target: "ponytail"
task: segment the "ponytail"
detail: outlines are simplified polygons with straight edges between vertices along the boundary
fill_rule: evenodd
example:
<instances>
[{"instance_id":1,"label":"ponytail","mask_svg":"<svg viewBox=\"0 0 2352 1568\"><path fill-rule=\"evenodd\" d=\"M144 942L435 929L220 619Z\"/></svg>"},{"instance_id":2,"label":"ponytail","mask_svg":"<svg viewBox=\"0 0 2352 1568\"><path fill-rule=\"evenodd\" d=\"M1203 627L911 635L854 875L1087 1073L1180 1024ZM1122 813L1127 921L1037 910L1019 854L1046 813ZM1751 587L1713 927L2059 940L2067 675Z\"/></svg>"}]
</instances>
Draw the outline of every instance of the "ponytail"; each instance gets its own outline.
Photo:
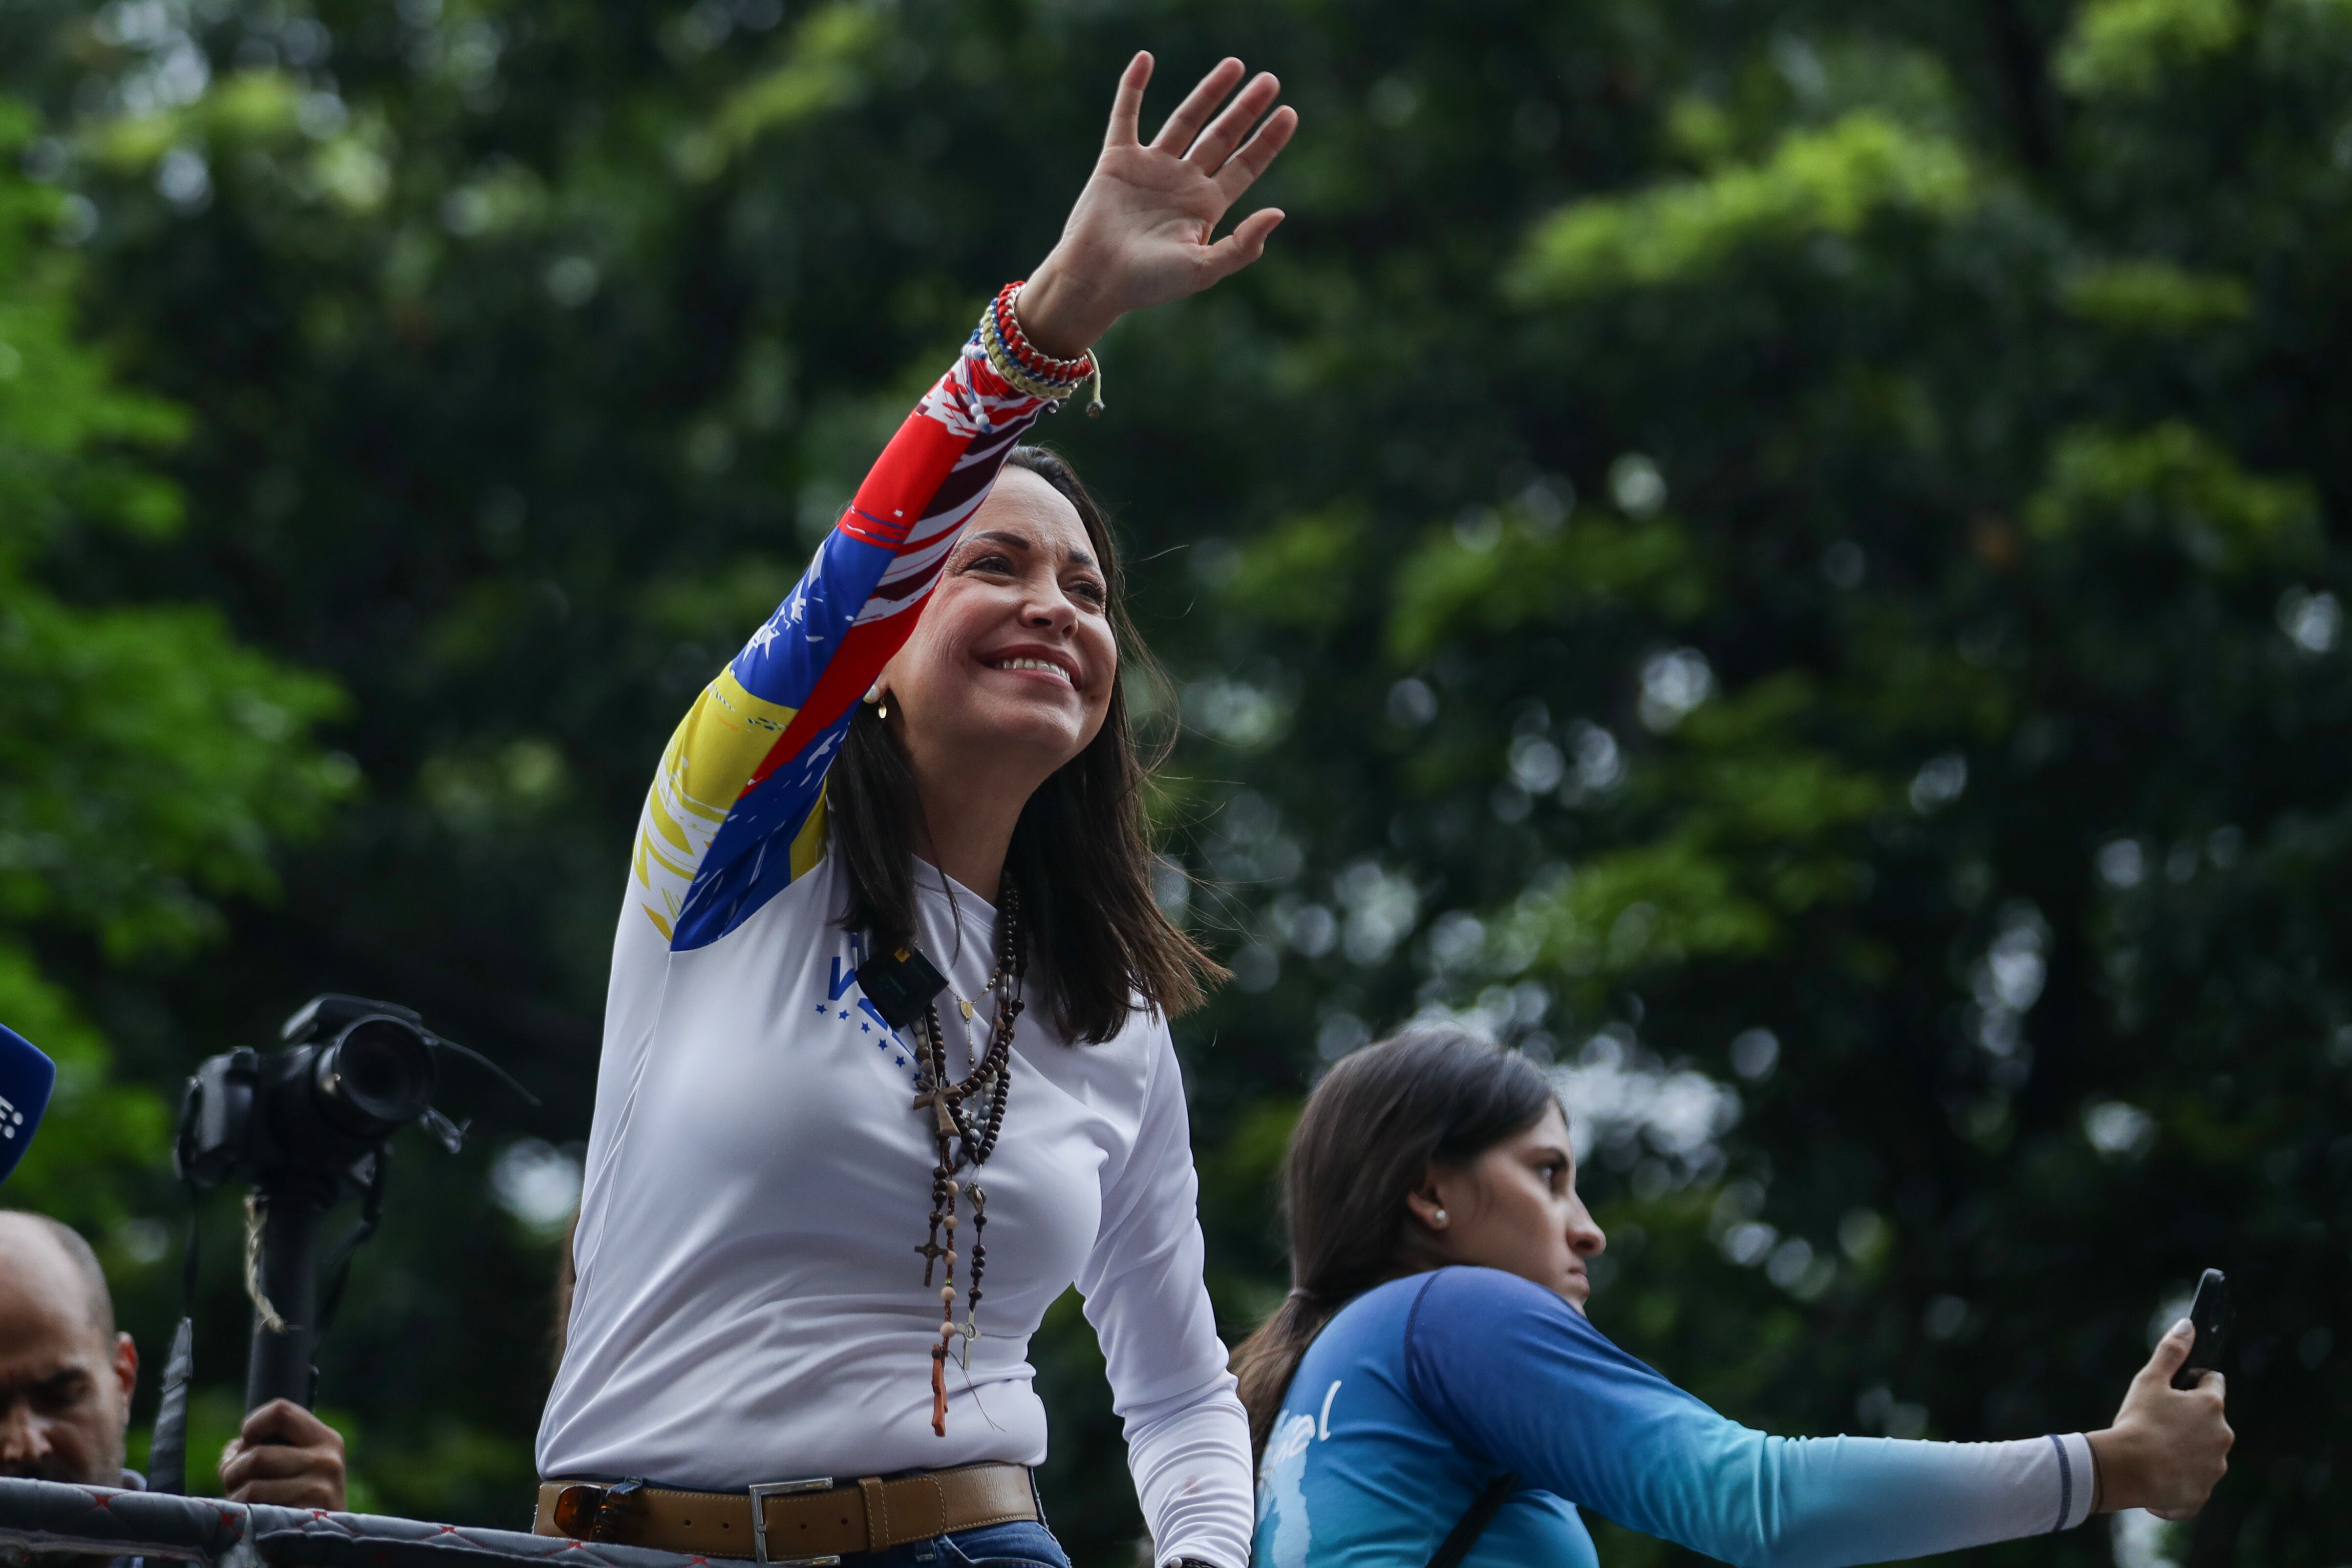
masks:
<instances>
[{"instance_id":1,"label":"ponytail","mask_svg":"<svg viewBox=\"0 0 2352 1568\"><path fill-rule=\"evenodd\" d=\"M1275 1418L1307 1349L1345 1301L1328 1300L1295 1288L1263 1324L1234 1351L1231 1364L1238 1384L1238 1394L1248 1415L1254 1460L1262 1458Z\"/></svg>"},{"instance_id":2,"label":"ponytail","mask_svg":"<svg viewBox=\"0 0 2352 1568\"><path fill-rule=\"evenodd\" d=\"M1235 1351L1232 1364L1249 1420L1254 1457L1260 1458L1298 1366L1318 1335L1351 1300L1383 1281L1432 1268L1408 1222L1407 1197L1425 1180L1431 1164L1461 1165L1534 1125L1555 1103L1550 1084L1533 1063L1454 1027L1418 1028L1344 1058L1313 1090L1292 1134L1280 1177L1281 1205L1294 1286L1267 1321Z\"/></svg>"}]
</instances>

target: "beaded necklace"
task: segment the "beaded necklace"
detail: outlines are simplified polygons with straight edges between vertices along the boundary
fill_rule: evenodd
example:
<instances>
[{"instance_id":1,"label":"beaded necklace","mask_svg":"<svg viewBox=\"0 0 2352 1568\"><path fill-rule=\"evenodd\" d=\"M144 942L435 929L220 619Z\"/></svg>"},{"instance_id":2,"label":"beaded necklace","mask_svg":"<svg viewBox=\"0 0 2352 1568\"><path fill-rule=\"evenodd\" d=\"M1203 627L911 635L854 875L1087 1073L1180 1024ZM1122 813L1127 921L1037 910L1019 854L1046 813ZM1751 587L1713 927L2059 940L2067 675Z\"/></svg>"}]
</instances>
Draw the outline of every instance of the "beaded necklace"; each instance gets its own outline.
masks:
<instances>
[{"instance_id":1,"label":"beaded necklace","mask_svg":"<svg viewBox=\"0 0 2352 1568\"><path fill-rule=\"evenodd\" d=\"M957 1176L969 1167L975 1176L992 1152L1001 1132L1009 1090L1009 1053L1014 1025L1024 1005L1019 994L1025 969L1018 891L1009 878L1000 886L997 962L982 997L993 993L997 1003L986 1053L971 1051L971 1072L959 1082L950 1080L945 1039L936 1003L929 1004L917 1029L919 1069L914 1109L931 1111L936 1155L928 1240L915 1249L926 1259L924 1286L929 1289L940 1269L942 1322L931 1350L934 1433L944 1437L947 1404L946 1364L950 1340L962 1338L961 1362L968 1369L971 1342L980 1337L975 1320L985 1262L986 1193L977 1181L958 1182ZM954 1322L957 1200L967 1194L971 1202L971 1235L966 1319L961 1327ZM958 998L969 1047L975 1004Z\"/></svg>"}]
</instances>

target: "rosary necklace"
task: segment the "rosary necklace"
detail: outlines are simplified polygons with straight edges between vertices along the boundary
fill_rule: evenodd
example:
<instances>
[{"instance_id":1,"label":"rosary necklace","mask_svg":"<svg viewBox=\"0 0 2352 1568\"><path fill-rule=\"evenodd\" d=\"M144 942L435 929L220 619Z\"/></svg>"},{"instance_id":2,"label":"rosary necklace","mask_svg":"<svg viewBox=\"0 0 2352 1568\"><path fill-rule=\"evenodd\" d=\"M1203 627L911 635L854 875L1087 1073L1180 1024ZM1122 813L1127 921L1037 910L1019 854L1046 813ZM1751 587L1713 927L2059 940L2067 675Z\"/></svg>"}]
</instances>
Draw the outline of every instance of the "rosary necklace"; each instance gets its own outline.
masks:
<instances>
[{"instance_id":1,"label":"rosary necklace","mask_svg":"<svg viewBox=\"0 0 2352 1568\"><path fill-rule=\"evenodd\" d=\"M929 1237L916 1250L926 1259L925 1288L939 1271L942 1321L931 1350L934 1433L944 1437L947 1400L945 1366L950 1340L961 1339L961 1361L968 1369L971 1343L980 1335L975 1322L985 1262L986 1193L976 1180L958 1181L968 1168L975 1177L998 1142L1009 1092L1009 1051L1014 1026L1024 1005L1019 995L1025 967L1018 890L1009 878L1000 886L998 960L981 997L995 996L994 1016L987 1051L982 1054L971 1029L977 1004L956 998L964 1026L971 1072L960 1082L950 1080L944 1035L936 1003L928 1005L917 1028L919 1069L914 1109L930 1111L936 1155ZM954 1322L957 1200L966 1195L971 1200L971 1237L965 1322Z\"/></svg>"}]
</instances>

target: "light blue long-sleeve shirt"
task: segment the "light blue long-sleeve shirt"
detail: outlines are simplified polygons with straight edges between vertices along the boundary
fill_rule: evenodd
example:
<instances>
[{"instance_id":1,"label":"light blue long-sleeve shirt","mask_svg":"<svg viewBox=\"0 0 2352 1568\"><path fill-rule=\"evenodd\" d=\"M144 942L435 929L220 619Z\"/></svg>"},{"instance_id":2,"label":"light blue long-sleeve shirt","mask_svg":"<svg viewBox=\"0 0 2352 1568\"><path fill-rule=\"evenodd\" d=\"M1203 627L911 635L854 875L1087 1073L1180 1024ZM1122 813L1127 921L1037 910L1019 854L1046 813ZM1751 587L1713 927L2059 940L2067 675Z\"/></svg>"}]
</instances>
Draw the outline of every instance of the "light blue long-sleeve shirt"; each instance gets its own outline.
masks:
<instances>
[{"instance_id":1,"label":"light blue long-sleeve shirt","mask_svg":"<svg viewBox=\"0 0 2352 1568\"><path fill-rule=\"evenodd\" d=\"M1464 1568L1598 1568L1579 1508L1744 1568L1832 1568L1917 1556L2078 1525L2091 1511L2089 1445L2079 1433L2001 1443L1959 1444L1843 1437L1797 1440L1767 1436L1728 1420L1615 1346L1555 1293L1514 1276L1485 1269L1451 1268L1386 1283L1349 1303L1316 1339L1295 1377L1260 1465L1254 1568L1421 1568L1495 1476L1515 1472L1518 1486L1481 1536Z\"/></svg>"}]
</instances>

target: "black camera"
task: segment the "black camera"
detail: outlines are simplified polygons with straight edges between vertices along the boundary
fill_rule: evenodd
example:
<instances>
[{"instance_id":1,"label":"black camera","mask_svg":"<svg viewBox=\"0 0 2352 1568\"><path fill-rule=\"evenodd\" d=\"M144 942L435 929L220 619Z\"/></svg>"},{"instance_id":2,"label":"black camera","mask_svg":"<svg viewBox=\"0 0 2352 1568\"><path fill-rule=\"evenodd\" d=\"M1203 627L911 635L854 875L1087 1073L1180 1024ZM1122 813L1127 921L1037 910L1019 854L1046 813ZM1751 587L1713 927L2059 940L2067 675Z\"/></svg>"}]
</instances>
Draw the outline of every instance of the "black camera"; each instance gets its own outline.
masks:
<instances>
[{"instance_id":1,"label":"black camera","mask_svg":"<svg viewBox=\"0 0 2352 1568\"><path fill-rule=\"evenodd\" d=\"M290 1049L268 1057L247 1046L205 1061L190 1081L183 1110L176 1153L181 1176L203 1187L234 1180L266 1187L298 1186L323 1204L373 1186L381 1145L396 1130L428 1114L439 1078L435 1048L439 1043L414 1009L353 997L329 995L315 998L289 1019L280 1032Z\"/></svg>"},{"instance_id":2,"label":"black camera","mask_svg":"<svg viewBox=\"0 0 2352 1568\"><path fill-rule=\"evenodd\" d=\"M255 1309L246 1399L248 1411L278 1396L309 1405L316 1391L310 1352L335 1309L352 1250L376 1229L384 1186L388 1139L402 1127L415 1123L454 1154L466 1128L433 1106L436 1093L483 1088L535 1107L539 1101L485 1058L431 1031L413 1009L352 996L328 993L308 1002L280 1029L287 1049L271 1055L242 1047L203 1061L188 1082L173 1150L182 1178L200 1188L231 1182L250 1185L247 1287ZM334 1204L355 1194L364 1200L359 1227L340 1249L322 1300L316 1250L318 1222Z\"/></svg>"}]
</instances>

